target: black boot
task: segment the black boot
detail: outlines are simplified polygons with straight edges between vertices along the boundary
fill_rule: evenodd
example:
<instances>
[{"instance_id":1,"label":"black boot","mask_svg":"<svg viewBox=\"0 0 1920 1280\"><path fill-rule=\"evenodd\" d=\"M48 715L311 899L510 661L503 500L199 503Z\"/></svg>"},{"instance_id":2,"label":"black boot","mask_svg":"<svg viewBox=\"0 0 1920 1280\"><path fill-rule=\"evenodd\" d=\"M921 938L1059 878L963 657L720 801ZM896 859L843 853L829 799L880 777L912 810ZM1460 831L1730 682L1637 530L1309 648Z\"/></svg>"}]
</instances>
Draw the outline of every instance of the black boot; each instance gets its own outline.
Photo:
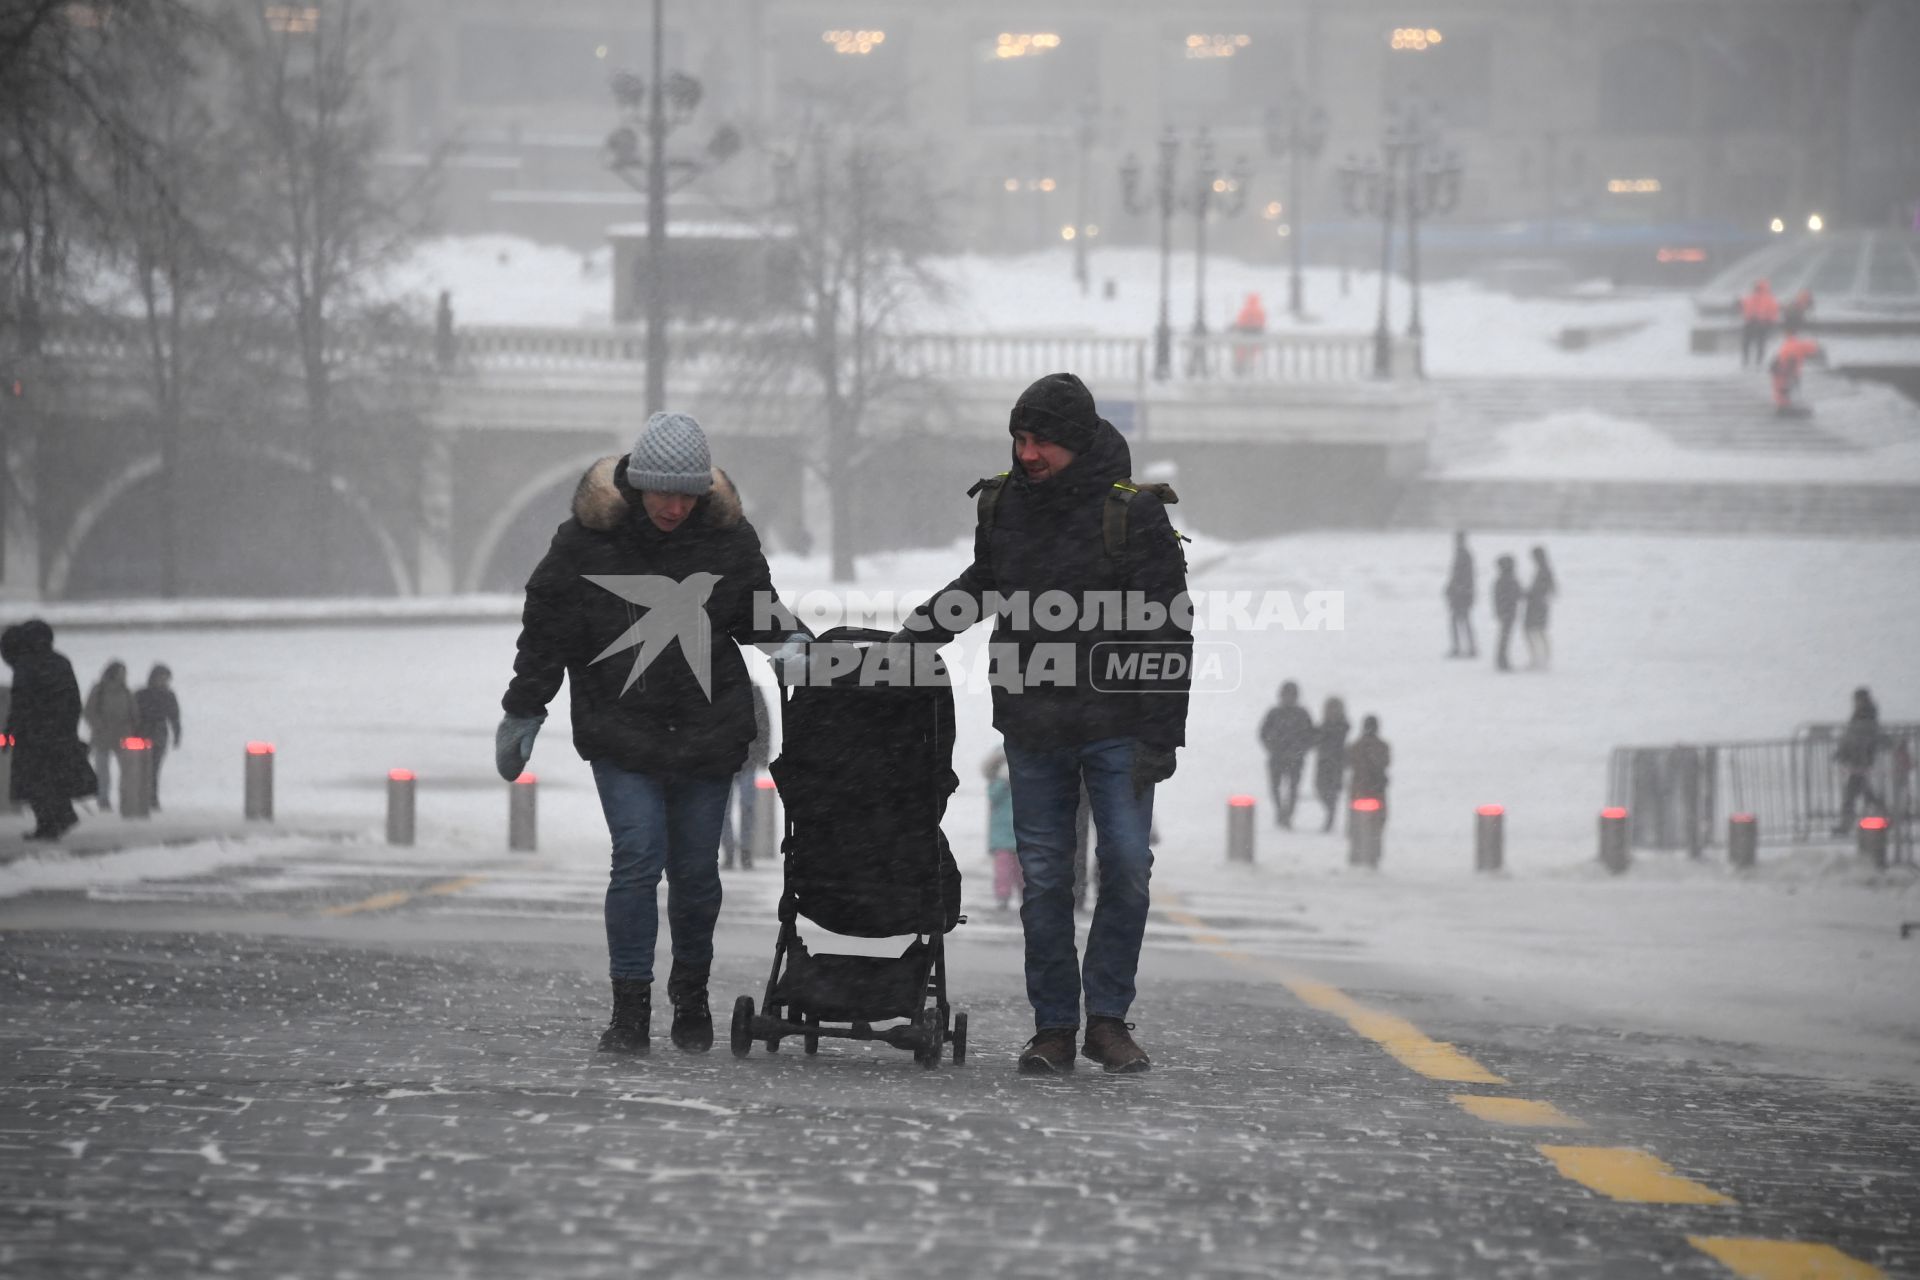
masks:
<instances>
[{"instance_id":1,"label":"black boot","mask_svg":"<svg viewBox=\"0 0 1920 1280\"><path fill-rule=\"evenodd\" d=\"M599 1040L598 1051L645 1056L650 1050L651 982L631 979L612 979L614 1003L611 1021Z\"/></svg>"},{"instance_id":2,"label":"black boot","mask_svg":"<svg viewBox=\"0 0 1920 1280\"><path fill-rule=\"evenodd\" d=\"M708 1000L708 971L685 969L676 962L670 975L668 993L674 1011L670 1034L674 1046L686 1052L707 1052L713 1045L713 1022Z\"/></svg>"}]
</instances>

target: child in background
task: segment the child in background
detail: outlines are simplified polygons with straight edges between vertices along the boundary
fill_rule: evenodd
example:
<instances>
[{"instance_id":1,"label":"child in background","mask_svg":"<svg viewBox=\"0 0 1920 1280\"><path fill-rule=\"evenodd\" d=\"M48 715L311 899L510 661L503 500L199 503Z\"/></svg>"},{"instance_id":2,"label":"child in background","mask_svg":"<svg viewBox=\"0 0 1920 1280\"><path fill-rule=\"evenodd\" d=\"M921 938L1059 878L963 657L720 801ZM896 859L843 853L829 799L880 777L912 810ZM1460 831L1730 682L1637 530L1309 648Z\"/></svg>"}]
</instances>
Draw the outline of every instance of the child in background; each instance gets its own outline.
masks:
<instances>
[{"instance_id":1,"label":"child in background","mask_svg":"<svg viewBox=\"0 0 1920 1280\"><path fill-rule=\"evenodd\" d=\"M989 821L987 845L994 867L994 891L1000 911L1008 910L1013 893L1023 888L1023 878L1016 851L1010 784L1005 772L1006 760L1004 750L997 747L986 759L983 770L988 782Z\"/></svg>"}]
</instances>

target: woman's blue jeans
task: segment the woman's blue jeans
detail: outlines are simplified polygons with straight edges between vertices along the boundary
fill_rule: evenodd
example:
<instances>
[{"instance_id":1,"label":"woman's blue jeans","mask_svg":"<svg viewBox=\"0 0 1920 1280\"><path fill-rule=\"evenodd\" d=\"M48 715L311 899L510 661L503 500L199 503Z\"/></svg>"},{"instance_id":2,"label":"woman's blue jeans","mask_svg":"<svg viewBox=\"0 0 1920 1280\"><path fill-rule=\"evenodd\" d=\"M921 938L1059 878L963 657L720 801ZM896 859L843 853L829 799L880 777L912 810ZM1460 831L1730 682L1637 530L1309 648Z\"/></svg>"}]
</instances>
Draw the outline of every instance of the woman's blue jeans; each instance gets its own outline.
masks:
<instances>
[{"instance_id":1,"label":"woman's blue jeans","mask_svg":"<svg viewBox=\"0 0 1920 1280\"><path fill-rule=\"evenodd\" d=\"M712 937L723 896L716 855L732 779L633 773L600 759L591 766L612 841L612 862L604 913L612 979L652 981L658 929L657 887L664 872L669 888L667 912L674 963L697 972L707 972L712 960Z\"/></svg>"},{"instance_id":2,"label":"woman's blue jeans","mask_svg":"<svg viewBox=\"0 0 1920 1280\"><path fill-rule=\"evenodd\" d=\"M1152 789L1136 796L1131 777L1134 743L1131 738L1112 738L1059 749L1029 750L1010 740L1006 744L1017 852L1026 884L1022 906L1027 986L1037 1029L1079 1027L1082 989L1087 1015L1124 1018L1135 996L1135 976L1149 908L1151 853ZM1083 778L1091 807L1099 872L1098 891L1083 966L1076 950L1073 893L1076 818Z\"/></svg>"}]
</instances>

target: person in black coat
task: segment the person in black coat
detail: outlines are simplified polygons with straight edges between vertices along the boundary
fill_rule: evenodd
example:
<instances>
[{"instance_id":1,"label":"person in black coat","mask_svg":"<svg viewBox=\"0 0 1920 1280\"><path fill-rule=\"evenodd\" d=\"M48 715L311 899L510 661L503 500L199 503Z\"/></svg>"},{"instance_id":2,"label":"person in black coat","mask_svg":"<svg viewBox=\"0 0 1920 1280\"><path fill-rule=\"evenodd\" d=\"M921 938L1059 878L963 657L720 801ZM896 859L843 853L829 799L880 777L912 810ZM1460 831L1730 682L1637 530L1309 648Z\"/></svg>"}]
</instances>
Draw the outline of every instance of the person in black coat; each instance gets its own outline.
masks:
<instances>
[{"instance_id":1,"label":"person in black coat","mask_svg":"<svg viewBox=\"0 0 1920 1280\"><path fill-rule=\"evenodd\" d=\"M649 1048L658 882L666 875L673 965L668 985L674 1045L692 1052L711 1048L712 1024L707 992L713 932L721 901L717 848L733 777L743 767L756 732L751 681L737 644L786 642L794 652L807 637L777 598L759 540L725 474L712 467L706 438L698 422L683 413L655 413L627 456L595 462L577 486L571 512L528 582L513 678L502 700L505 716L496 737L496 767L510 781L524 769L548 704L567 680L575 750L590 763L612 840L612 869L604 907L615 1012L598 1046L608 1052L645 1053Z\"/></svg>"},{"instance_id":2,"label":"person in black coat","mask_svg":"<svg viewBox=\"0 0 1920 1280\"><path fill-rule=\"evenodd\" d=\"M1298 790L1306 756L1314 745L1315 730L1310 713L1299 704L1299 686L1291 679L1281 685L1278 704L1268 710L1259 727L1259 738L1267 754L1269 784L1278 826L1290 829L1298 797Z\"/></svg>"},{"instance_id":3,"label":"person in black coat","mask_svg":"<svg viewBox=\"0 0 1920 1280\"><path fill-rule=\"evenodd\" d=\"M1315 785L1317 795L1325 810L1324 831L1332 831L1345 781L1350 724L1346 716L1343 699L1329 696L1324 705L1321 723L1315 736Z\"/></svg>"},{"instance_id":4,"label":"person in black coat","mask_svg":"<svg viewBox=\"0 0 1920 1280\"><path fill-rule=\"evenodd\" d=\"M1550 567L1544 547L1535 545L1531 550L1535 573L1526 588L1522 623L1528 648L1530 668L1544 669L1550 664L1551 650L1548 633L1551 604L1557 592L1557 581Z\"/></svg>"},{"instance_id":5,"label":"person in black coat","mask_svg":"<svg viewBox=\"0 0 1920 1280\"><path fill-rule=\"evenodd\" d=\"M1846 771L1839 819L1833 830L1834 835L1844 835L1852 830L1856 808L1863 799L1870 812L1886 813L1885 801L1872 787L1872 773L1886 738L1881 729L1877 705L1868 688L1862 686L1854 691L1852 714L1840 737L1833 759Z\"/></svg>"},{"instance_id":6,"label":"person in black coat","mask_svg":"<svg viewBox=\"0 0 1920 1280\"><path fill-rule=\"evenodd\" d=\"M166 664L156 664L151 668L147 684L135 694L137 713L136 734L148 742L149 806L156 811L160 808L159 789L161 770L169 750L179 748L182 739L180 704L171 684L172 672Z\"/></svg>"},{"instance_id":7,"label":"person in black coat","mask_svg":"<svg viewBox=\"0 0 1920 1280\"><path fill-rule=\"evenodd\" d=\"M0 656L13 670L13 681L4 734L11 759L12 798L31 806L36 824L27 839L57 841L79 821L72 802L75 797L94 793L98 786L78 732L82 709L81 693L69 661L53 649L53 630L45 622L35 618L0 632Z\"/></svg>"},{"instance_id":8,"label":"person in black coat","mask_svg":"<svg viewBox=\"0 0 1920 1280\"><path fill-rule=\"evenodd\" d=\"M1523 592L1515 571L1515 561L1511 555L1498 557L1496 578L1492 591L1492 601L1499 628L1496 656L1496 669L1503 672L1512 670L1509 655L1510 641Z\"/></svg>"},{"instance_id":9,"label":"person in black coat","mask_svg":"<svg viewBox=\"0 0 1920 1280\"><path fill-rule=\"evenodd\" d=\"M1110 1072L1143 1072L1151 1065L1126 1023L1148 913L1153 789L1172 774L1184 737L1192 644L1183 552L1164 508L1171 491L1132 485L1130 450L1078 377L1063 372L1038 379L1022 393L1010 414L1012 470L981 485L972 563L892 637L893 646L945 644L990 607L998 614L989 650L1000 677L993 686L994 725L1005 741L1025 895L1022 906L1028 992L1036 1033L1020 1054L1019 1071L1037 1074L1072 1070L1084 992L1086 1032L1080 1052ZM1096 835L1097 888L1084 965L1076 951L1073 910L1076 813L1083 784Z\"/></svg>"},{"instance_id":10,"label":"person in black coat","mask_svg":"<svg viewBox=\"0 0 1920 1280\"><path fill-rule=\"evenodd\" d=\"M1379 824L1384 825L1387 811L1386 801L1391 761L1391 748L1380 735L1380 725L1377 715L1368 715L1363 718L1361 733L1348 748L1348 759L1350 766L1350 793L1353 800L1370 799L1379 802Z\"/></svg>"},{"instance_id":11,"label":"person in black coat","mask_svg":"<svg viewBox=\"0 0 1920 1280\"><path fill-rule=\"evenodd\" d=\"M1477 647L1471 623L1471 609L1475 595L1475 565L1467 543L1467 533L1462 530L1456 532L1452 564L1443 594L1448 606L1450 618L1450 657L1477 657Z\"/></svg>"}]
</instances>

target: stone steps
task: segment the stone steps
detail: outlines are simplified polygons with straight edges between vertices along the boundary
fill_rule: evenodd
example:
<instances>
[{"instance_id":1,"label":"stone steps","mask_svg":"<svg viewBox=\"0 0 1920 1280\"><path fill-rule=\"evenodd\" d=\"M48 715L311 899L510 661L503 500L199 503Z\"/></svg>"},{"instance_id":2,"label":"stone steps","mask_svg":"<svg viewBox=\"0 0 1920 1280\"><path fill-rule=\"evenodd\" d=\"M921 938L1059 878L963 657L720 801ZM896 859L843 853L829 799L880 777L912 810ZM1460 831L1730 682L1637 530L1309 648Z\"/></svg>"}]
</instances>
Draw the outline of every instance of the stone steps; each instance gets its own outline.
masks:
<instances>
[{"instance_id":1,"label":"stone steps","mask_svg":"<svg viewBox=\"0 0 1920 1280\"><path fill-rule=\"evenodd\" d=\"M1830 453L1850 451L1858 446L1822 425L1819 418L1782 418L1775 414L1765 378L1757 373L1739 377L1629 381L1622 379L1559 378L1441 379L1432 384L1438 398L1437 441L1446 452L1474 453L1508 425L1564 412L1588 412L1645 423L1687 448L1779 453Z\"/></svg>"},{"instance_id":2,"label":"stone steps","mask_svg":"<svg viewBox=\"0 0 1920 1280\"><path fill-rule=\"evenodd\" d=\"M1400 527L1549 530L1607 530L1625 532L1791 536L1920 538L1920 485L1564 481L1427 477L1412 483L1398 504L1391 523Z\"/></svg>"}]
</instances>

